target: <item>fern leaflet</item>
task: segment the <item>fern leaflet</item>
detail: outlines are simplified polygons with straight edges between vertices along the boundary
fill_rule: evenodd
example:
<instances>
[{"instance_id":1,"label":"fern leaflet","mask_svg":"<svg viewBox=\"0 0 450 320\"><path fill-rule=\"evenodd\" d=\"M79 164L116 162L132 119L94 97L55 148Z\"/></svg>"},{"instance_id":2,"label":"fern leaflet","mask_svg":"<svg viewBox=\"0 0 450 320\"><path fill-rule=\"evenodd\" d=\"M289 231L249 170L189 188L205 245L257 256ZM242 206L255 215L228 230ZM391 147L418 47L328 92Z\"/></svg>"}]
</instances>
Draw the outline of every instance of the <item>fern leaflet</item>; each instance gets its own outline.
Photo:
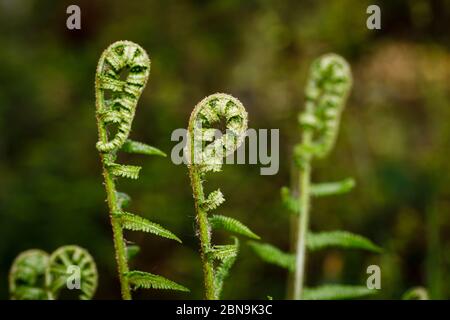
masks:
<instances>
[{"instance_id":1,"label":"fern leaflet","mask_svg":"<svg viewBox=\"0 0 450 320\"><path fill-rule=\"evenodd\" d=\"M181 243L182 242L176 235L157 224L150 221L140 216L135 215L127 212L121 212L117 214L121 222L122 228L133 231L140 231L150 233L166 238L170 239L175 240Z\"/></svg>"},{"instance_id":2,"label":"fern leaflet","mask_svg":"<svg viewBox=\"0 0 450 320\"><path fill-rule=\"evenodd\" d=\"M183 286L165 278L161 276L145 272L139 271L131 271L124 274L132 285L134 290L141 288L150 289L156 289L175 290L189 292L189 289Z\"/></svg>"},{"instance_id":3,"label":"fern leaflet","mask_svg":"<svg viewBox=\"0 0 450 320\"><path fill-rule=\"evenodd\" d=\"M162 151L152 146L139 142L128 139L123 145L121 149L121 151L129 153L143 154L146 155L154 155L166 157L168 155Z\"/></svg>"},{"instance_id":4,"label":"fern leaflet","mask_svg":"<svg viewBox=\"0 0 450 320\"><path fill-rule=\"evenodd\" d=\"M139 173L141 169L142 168L138 166L113 164L108 166L108 169L111 174L118 177L133 179L135 180L139 178Z\"/></svg>"},{"instance_id":5,"label":"fern leaflet","mask_svg":"<svg viewBox=\"0 0 450 320\"><path fill-rule=\"evenodd\" d=\"M249 241L248 243L257 255L263 260L268 263L273 264L292 271L295 269L295 256L291 254L284 252L272 245L265 243L261 243L253 241Z\"/></svg>"},{"instance_id":6,"label":"fern leaflet","mask_svg":"<svg viewBox=\"0 0 450 320\"><path fill-rule=\"evenodd\" d=\"M295 214L299 214L300 212L300 207L298 199L292 196L290 189L288 187L284 186L285 187L282 187L280 191L281 197L282 202L286 209L288 209L291 213Z\"/></svg>"},{"instance_id":7,"label":"fern leaflet","mask_svg":"<svg viewBox=\"0 0 450 320\"><path fill-rule=\"evenodd\" d=\"M334 195L342 194L350 192L355 186L355 182L353 178L348 178L341 181L316 184L312 184L311 189L311 195L318 197Z\"/></svg>"},{"instance_id":8,"label":"fern leaflet","mask_svg":"<svg viewBox=\"0 0 450 320\"><path fill-rule=\"evenodd\" d=\"M233 218L220 215L213 215L209 220L210 224L213 229L222 229L234 233L243 235L253 239L259 239L261 238L257 235L241 222Z\"/></svg>"},{"instance_id":9,"label":"fern leaflet","mask_svg":"<svg viewBox=\"0 0 450 320\"><path fill-rule=\"evenodd\" d=\"M223 260L227 259L231 257L235 257L237 255L238 251L236 245L232 244L234 245L215 245L211 251L209 252L213 257L215 259L219 260Z\"/></svg>"},{"instance_id":10,"label":"fern leaflet","mask_svg":"<svg viewBox=\"0 0 450 320\"><path fill-rule=\"evenodd\" d=\"M368 239L362 236L348 232L344 231L329 231L331 232L308 233L307 240L307 246L309 250L314 251L320 250L329 247L337 247L347 249L362 249L378 253L382 252L381 248Z\"/></svg>"},{"instance_id":11,"label":"fern leaflet","mask_svg":"<svg viewBox=\"0 0 450 320\"><path fill-rule=\"evenodd\" d=\"M218 267L216 268L214 276L214 285L215 295L216 297L220 297L223 287L224 281L228 276L231 268L235 262L239 248L239 240L236 238L234 238L235 244L233 245L235 249L235 253L234 255L230 255L222 260L222 261Z\"/></svg>"},{"instance_id":12,"label":"fern leaflet","mask_svg":"<svg viewBox=\"0 0 450 320\"><path fill-rule=\"evenodd\" d=\"M202 204L202 208L206 211L210 211L215 209L220 206L224 201L225 203L225 199L220 189L219 189L210 193L207 198Z\"/></svg>"}]
</instances>

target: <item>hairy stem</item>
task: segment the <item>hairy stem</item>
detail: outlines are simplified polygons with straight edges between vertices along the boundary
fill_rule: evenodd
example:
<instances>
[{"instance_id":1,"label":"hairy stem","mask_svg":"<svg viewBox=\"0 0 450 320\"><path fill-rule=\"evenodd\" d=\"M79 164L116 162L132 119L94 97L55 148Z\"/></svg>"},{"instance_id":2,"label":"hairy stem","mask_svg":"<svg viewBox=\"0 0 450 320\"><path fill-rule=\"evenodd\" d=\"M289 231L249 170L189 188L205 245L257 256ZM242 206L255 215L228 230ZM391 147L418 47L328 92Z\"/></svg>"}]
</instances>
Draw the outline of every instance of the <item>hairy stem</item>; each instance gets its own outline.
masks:
<instances>
[{"instance_id":1,"label":"hairy stem","mask_svg":"<svg viewBox=\"0 0 450 320\"><path fill-rule=\"evenodd\" d=\"M219 299L224 280L233 264L238 251L238 244L237 239L226 255L217 255L219 250L211 244L211 226L208 217L208 212L215 209L225 201L224 197L219 188L205 197L202 180L207 172L220 172L223 162L223 158L235 152L244 139L247 126L247 114L244 107L240 101L229 95L218 93L205 98L197 104L190 116L188 127L188 143L185 149L185 154L188 160L188 166L195 204L197 235L200 241L205 287L205 299L210 300ZM218 139L213 139L212 133L216 130L212 127L219 122L221 118L226 119L226 133ZM233 220L235 230L238 223L242 229L242 224ZM215 269L214 260L220 260L219 265Z\"/></svg>"},{"instance_id":2,"label":"hairy stem","mask_svg":"<svg viewBox=\"0 0 450 320\"><path fill-rule=\"evenodd\" d=\"M190 291L182 286L161 276L139 271L129 271L127 249L124 237L123 230L142 231L181 242L176 235L157 224L137 215L121 210L131 198L127 195L116 191L115 179L119 177L133 179L138 179L141 167L115 163L119 151L130 153L165 156L164 152L146 144L128 139L138 101L146 85L150 70L150 60L145 50L135 43L128 41L118 41L109 46L102 54L97 67L95 87L96 91L96 115L98 127L99 139L96 145L101 157L110 217L122 296L123 300L131 300L130 285L135 289L144 288L167 289L185 291ZM122 79L122 70L127 72L126 79Z\"/></svg>"},{"instance_id":3,"label":"hairy stem","mask_svg":"<svg viewBox=\"0 0 450 320\"><path fill-rule=\"evenodd\" d=\"M192 164L189 168L190 176L195 202L196 219L201 250L201 256L203 267L205 290L205 298L208 300L212 300L216 299L215 294L213 265L211 259L207 256L211 248L211 243L210 228L206 212L202 209L200 204L204 199L204 194L199 173Z\"/></svg>"},{"instance_id":4,"label":"hairy stem","mask_svg":"<svg viewBox=\"0 0 450 320\"><path fill-rule=\"evenodd\" d=\"M296 251L296 259L294 281L294 299L298 300L302 299L305 275L306 245L306 236L308 232L309 226L310 196L311 172L310 158L304 160L304 162L300 168L299 186L300 194L299 198L300 216L298 220ZM302 145L309 145L312 137L310 132L306 130L303 136Z\"/></svg>"},{"instance_id":5,"label":"hairy stem","mask_svg":"<svg viewBox=\"0 0 450 320\"><path fill-rule=\"evenodd\" d=\"M115 189L115 184L113 178L106 168L104 168L103 173L105 181L105 187L107 195L107 200L109 208L111 225L112 225L115 253L119 276L119 282L120 280L122 298L125 300L131 300L131 296L129 282L125 275L129 270L126 251L126 247L122 229L121 224L118 217L115 217L113 213L119 211L117 205Z\"/></svg>"},{"instance_id":6,"label":"hairy stem","mask_svg":"<svg viewBox=\"0 0 450 320\"><path fill-rule=\"evenodd\" d=\"M112 155L105 153L101 153L101 157L103 168L104 183L107 196L107 201L109 209L110 219L113 232L113 239L115 251L115 255L118 268L119 278L121 289L121 295L124 300L131 300L131 296L129 282L125 275L125 273L129 271L124 237L122 228L119 219L113 215L121 209L117 207L116 193L116 189L113 177L107 168L107 163ZM108 133L98 114L97 113L97 118L99 138L101 142L106 143L108 140ZM98 78L96 80L97 111L103 103L103 96L100 94Z\"/></svg>"}]
</instances>

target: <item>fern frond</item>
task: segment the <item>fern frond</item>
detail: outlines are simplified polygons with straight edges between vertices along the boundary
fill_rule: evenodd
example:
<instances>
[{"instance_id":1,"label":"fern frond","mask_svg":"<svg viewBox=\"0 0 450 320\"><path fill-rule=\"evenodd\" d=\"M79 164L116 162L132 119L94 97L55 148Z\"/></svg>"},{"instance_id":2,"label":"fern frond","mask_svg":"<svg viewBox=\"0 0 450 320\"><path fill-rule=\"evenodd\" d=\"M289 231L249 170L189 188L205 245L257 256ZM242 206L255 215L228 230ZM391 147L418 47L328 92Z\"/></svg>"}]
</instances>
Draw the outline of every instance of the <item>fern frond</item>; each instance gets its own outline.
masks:
<instances>
[{"instance_id":1,"label":"fern frond","mask_svg":"<svg viewBox=\"0 0 450 320\"><path fill-rule=\"evenodd\" d=\"M347 249L361 249L370 251L378 253L382 252L382 248L381 248L368 239L362 236L345 231L329 231L331 232L308 233L307 240L307 246L309 250L314 251L320 250L329 247L337 247Z\"/></svg>"},{"instance_id":2,"label":"fern frond","mask_svg":"<svg viewBox=\"0 0 450 320\"><path fill-rule=\"evenodd\" d=\"M326 285L313 288L304 288L304 299L309 300L338 300L353 299L360 298L376 294L378 290L369 289L363 286L337 285Z\"/></svg>"},{"instance_id":3,"label":"fern frond","mask_svg":"<svg viewBox=\"0 0 450 320\"><path fill-rule=\"evenodd\" d=\"M253 239L259 239L261 238L257 235L241 222L233 218L220 215L213 215L209 220L210 224L213 229L222 229L234 233L243 235Z\"/></svg>"},{"instance_id":4,"label":"fern frond","mask_svg":"<svg viewBox=\"0 0 450 320\"><path fill-rule=\"evenodd\" d=\"M127 152L128 153L132 153L148 155L154 155L166 157L168 155L162 151L152 146L139 142L128 139L127 139L125 143L123 145L121 149L121 151Z\"/></svg>"},{"instance_id":5,"label":"fern frond","mask_svg":"<svg viewBox=\"0 0 450 320\"><path fill-rule=\"evenodd\" d=\"M47 293L45 289L45 284L42 280L44 277L49 258L49 255L44 251L36 249L30 249L19 254L12 263L9 273L9 290L11 299L16 300L43 300L47 299Z\"/></svg>"},{"instance_id":6,"label":"fern frond","mask_svg":"<svg viewBox=\"0 0 450 320\"><path fill-rule=\"evenodd\" d=\"M220 171L223 158L233 153L240 145L245 137L245 132L247 128L248 116L244 107L239 100L229 95L220 93L216 93L205 98L197 104L190 116L187 141L191 141L187 145L185 151L189 164L194 164L203 173L210 171ZM219 122L222 117L226 122L226 131L221 137L206 145L204 142L210 142L211 136L209 129L213 128L215 124Z\"/></svg>"},{"instance_id":7,"label":"fern frond","mask_svg":"<svg viewBox=\"0 0 450 320\"><path fill-rule=\"evenodd\" d=\"M111 174L115 176L120 177L132 179L138 179L140 170L142 168L138 166L126 165L113 164L109 166L108 165L108 169Z\"/></svg>"},{"instance_id":8,"label":"fern frond","mask_svg":"<svg viewBox=\"0 0 450 320\"><path fill-rule=\"evenodd\" d=\"M53 300L57 298L61 291L66 285L70 273L68 273L69 267L76 266L80 268L81 277L80 286L80 292L79 296L81 300L90 300L94 295L97 288L98 280L98 274L96 265L94 260L87 250L75 245L67 245L59 248L51 254L46 270L46 286L49 291L49 299Z\"/></svg>"},{"instance_id":9,"label":"fern frond","mask_svg":"<svg viewBox=\"0 0 450 320\"><path fill-rule=\"evenodd\" d=\"M134 290L141 288L150 289L155 289L174 290L187 292L191 291L189 289L183 286L165 278L161 276L145 272L139 271L131 271L124 274L128 279Z\"/></svg>"},{"instance_id":10,"label":"fern frond","mask_svg":"<svg viewBox=\"0 0 450 320\"><path fill-rule=\"evenodd\" d=\"M191 114L188 127L187 142L184 153L187 160L195 204L198 233L201 244L201 255L204 274L205 292L206 299L218 299L224 279L234 261L235 257L226 255L221 256L225 247L222 247L222 251L212 245L210 232L211 226L207 216L208 212L216 208L225 201L220 189L212 192L205 198L205 193L203 187L204 178L207 172L220 172L223 163L223 159L235 152L242 143L246 135L248 116L244 107L239 100L229 95L219 93L208 96L198 103ZM214 127L219 123L222 118L225 122L226 130L221 136L214 139L215 133ZM222 264L214 271L214 258L222 259ZM216 257L210 254L216 248Z\"/></svg>"},{"instance_id":11,"label":"fern frond","mask_svg":"<svg viewBox=\"0 0 450 320\"><path fill-rule=\"evenodd\" d=\"M99 127L101 127L101 132L107 131L106 124L111 121L118 124L117 132L109 141L107 135L101 134L97 146L98 150L105 153L109 152L116 151L125 143L129 135L138 100L147 82L150 70L150 60L146 52L141 47L134 43L127 41L118 41L109 46L103 53L98 63L96 75L96 103ZM125 81L120 80L120 74L123 69L129 69L129 74ZM114 93L108 99L106 93L109 91Z\"/></svg>"},{"instance_id":12,"label":"fern frond","mask_svg":"<svg viewBox=\"0 0 450 320\"><path fill-rule=\"evenodd\" d=\"M154 234L159 236L177 241L181 243L182 241L175 235L171 232L161 226L146 219L137 215L132 214L127 212L120 212L115 214L120 218L122 228L133 231L140 231Z\"/></svg>"},{"instance_id":13,"label":"fern frond","mask_svg":"<svg viewBox=\"0 0 450 320\"><path fill-rule=\"evenodd\" d=\"M236 257L238 248L234 244L232 245L215 245L209 252L209 254L211 254L213 258L219 260L223 260L227 259L231 257Z\"/></svg>"},{"instance_id":14,"label":"fern frond","mask_svg":"<svg viewBox=\"0 0 450 320\"><path fill-rule=\"evenodd\" d=\"M284 252L272 245L265 243L261 243L253 241L249 241L248 243L255 253L264 261L271 264L293 271L295 268L295 255Z\"/></svg>"},{"instance_id":15,"label":"fern frond","mask_svg":"<svg viewBox=\"0 0 450 320\"><path fill-rule=\"evenodd\" d=\"M206 211L210 211L215 209L220 206L224 201L225 203L225 199L221 191L219 189L210 193L207 198L202 204L202 209Z\"/></svg>"},{"instance_id":16,"label":"fern frond","mask_svg":"<svg viewBox=\"0 0 450 320\"><path fill-rule=\"evenodd\" d=\"M138 179L141 168L137 166L115 164L119 151L140 154L166 156L164 152L154 147L129 139L132 124L139 99L146 85L150 71L150 60L145 50L135 43L128 41L118 41L109 46L102 54L97 67L95 87L96 97L96 114L99 137L96 147L99 151L103 166L105 185L110 215L116 215L122 212L123 208L129 201L129 197L124 194L118 193L115 186L115 177ZM118 267L122 298L130 301L132 297L129 284L124 275L129 271L128 262L133 252L132 248L126 248L126 243L123 236L123 229L142 231L151 233L181 242L175 235L162 227L143 218L126 213L122 213L119 219L111 219L116 259ZM123 71L127 73L126 80L121 79Z\"/></svg>"},{"instance_id":17,"label":"fern frond","mask_svg":"<svg viewBox=\"0 0 450 320\"><path fill-rule=\"evenodd\" d=\"M292 297L296 299L302 299L305 279L305 253L307 247L315 248L316 242L308 239L311 202L311 197L342 193L353 187L353 181L347 181L343 183L335 183L312 185L312 161L316 158L323 158L330 153L335 143L339 129L341 116L352 84L352 77L349 65L342 57L334 54L325 54L312 62L305 90L305 108L297 117L302 130L302 138L300 143L296 144L293 151L294 161L298 168L296 173L295 182L300 194L295 204L288 189L282 190L282 197L293 212L298 212L300 216L296 219L295 236L296 246L295 259L295 272L293 276ZM337 241L336 236L333 240Z\"/></svg>"},{"instance_id":18,"label":"fern frond","mask_svg":"<svg viewBox=\"0 0 450 320\"><path fill-rule=\"evenodd\" d=\"M235 236L234 239L235 242L233 246L235 250L235 254L230 255L223 259L221 263L217 268L214 275L214 294L217 300L220 298L223 287L224 281L228 276L230 270L235 262L239 249L239 241Z\"/></svg>"},{"instance_id":19,"label":"fern frond","mask_svg":"<svg viewBox=\"0 0 450 320\"><path fill-rule=\"evenodd\" d=\"M282 187L280 191L282 203L283 203L284 207L294 214L299 214L300 210L299 200L292 196L292 194L289 188L285 186L283 187Z\"/></svg>"},{"instance_id":20,"label":"fern frond","mask_svg":"<svg viewBox=\"0 0 450 320\"><path fill-rule=\"evenodd\" d=\"M348 178L341 181L315 184L312 184L311 189L311 195L318 197L334 195L342 194L350 192L355 186L355 182L353 178Z\"/></svg>"},{"instance_id":21,"label":"fern frond","mask_svg":"<svg viewBox=\"0 0 450 320\"><path fill-rule=\"evenodd\" d=\"M306 101L306 110L299 116L299 121L302 126L310 129L314 133L313 137L314 155L321 158L325 157L333 148L339 129L341 114L345 106L346 100L352 84L351 70L347 62L340 56L333 54L327 54L318 58L312 63L308 80L305 91Z\"/></svg>"}]
</instances>

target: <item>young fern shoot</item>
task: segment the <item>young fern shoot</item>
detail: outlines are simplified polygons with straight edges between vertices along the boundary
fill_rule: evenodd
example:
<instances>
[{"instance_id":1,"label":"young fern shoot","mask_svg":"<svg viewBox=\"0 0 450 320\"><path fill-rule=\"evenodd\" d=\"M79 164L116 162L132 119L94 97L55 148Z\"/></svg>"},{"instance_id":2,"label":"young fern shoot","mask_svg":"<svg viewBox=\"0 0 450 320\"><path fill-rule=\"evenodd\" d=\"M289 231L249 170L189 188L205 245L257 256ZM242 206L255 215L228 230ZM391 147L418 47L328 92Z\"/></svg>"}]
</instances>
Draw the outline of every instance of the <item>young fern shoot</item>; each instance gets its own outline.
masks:
<instances>
[{"instance_id":1,"label":"young fern shoot","mask_svg":"<svg viewBox=\"0 0 450 320\"><path fill-rule=\"evenodd\" d=\"M373 252L381 252L380 248L364 237L344 231L336 231L313 233L309 231L309 224L311 201L312 197L319 197L342 194L350 191L355 185L353 178L348 178L341 181L315 184L311 182L312 166L313 160L326 157L331 151L335 143L339 128L341 115L352 84L352 79L350 67L342 57L334 54L327 54L315 60L311 66L309 78L305 89L306 103L304 111L299 114L299 123L303 131L301 142L294 147L294 159L299 171L297 182L300 193L297 197L286 187L281 188L281 195L284 205L297 217L295 254L286 253L271 245L254 242L250 243L255 252L265 261L285 268L294 273L292 299L342 299L353 298L373 294L373 291L364 286L330 285L314 288L304 288L306 250L313 251L321 250L330 247L337 247L345 249L361 249Z\"/></svg>"},{"instance_id":2,"label":"young fern shoot","mask_svg":"<svg viewBox=\"0 0 450 320\"><path fill-rule=\"evenodd\" d=\"M150 70L150 60L145 50L135 43L128 41L118 41L109 46L103 53L99 61L96 74L96 115L98 127L99 139L96 145L99 152L103 166L103 173L112 229L122 297L127 300L131 299L130 285L133 285L134 289L141 288L170 289L174 290L189 291L188 289L163 277L139 271L129 271L128 256L123 230L142 231L177 241L181 243L180 239L171 232L157 224L137 215L123 211L124 207L129 201L129 196L116 190L116 178L124 178L137 179L141 168L137 166L117 164L116 160L118 151L139 154L165 156L163 152L151 146L128 139L138 100L146 85ZM123 81L120 74L125 71L129 73ZM115 127L116 133L112 132Z\"/></svg>"},{"instance_id":3,"label":"young fern shoot","mask_svg":"<svg viewBox=\"0 0 450 320\"><path fill-rule=\"evenodd\" d=\"M305 90L306 102L305 109L299 116L299 122L303 130L302 142L295 147L295 161L299 168L299 184L300 196L298 200L300 215L297 232L296 257L296 266L294 276L294 299L302 299L305 268L305 261L306 241L309 225L309 218L311 191L311 162L314 157L323 158L329 154L335 143L340 123L340 117L350 90L352 81L350 67L344 59L336 55L329 54L319 58L311 65L310 76Z\"/></svg>"},{"instance_id":4,"label":"young fern shoot","mask_svg":"<svg viewBox=\"0 0 450 320\"><path fill-rule=\"evenodd\" d=\"M195 203L196 218L203 268L205 288L205 296L207 300L219 299L225 279L237 256L239 243L237 238L233 238L235 243L226 245L213 245L211 239L211 229L221 229L255 239L260 239L250 229L236 219L219 215L207 216L210 212L220 206L225 200L220 188L206 195L203 186L205 175L210 172L220 172L222 167L224 157L233 154L244 140L247 127L247 113L244 107L238 99L226 94L217 93L207 97L197 104L192 113L189 121L187 145L185 151L185 155L188 161L189 174ZM217 130L212 127L220 122L221 117L226 120L226 132L219 138L215 138Z\"/></svg>"},{"instance_id":5,"label":"young fern shoot","mask_svg":"<svg viewBox=\"0 0 450 320\"><path fill-rule=\"evenodd\" d=\"M98 274L95 262L87 250L75 245L68 245L59 248L50 255L41 250L35 249L28 250L20 254L14 261L11 267L9 275L9 284L11 299L18 300L54 300L58 298L66 285L71 281L72 274L76 276L77 268L79 271L79 298L82 300L90 300L94 295L97 287L98 279Z\"/></svg>"},{"instance_id":6,"label":"young fern shoot","mask_svg":"<svg viewBox=\"0 0 450 320\"><path fill-rule=\"evenodd\" d=\"M19 254L12 263L9 273L9 286L10 298L13 300L45 300L49 297L45 288L45 271L48 264L49 256L47 252L37 249L30 249Z\"/></svg>"}]
</instances>

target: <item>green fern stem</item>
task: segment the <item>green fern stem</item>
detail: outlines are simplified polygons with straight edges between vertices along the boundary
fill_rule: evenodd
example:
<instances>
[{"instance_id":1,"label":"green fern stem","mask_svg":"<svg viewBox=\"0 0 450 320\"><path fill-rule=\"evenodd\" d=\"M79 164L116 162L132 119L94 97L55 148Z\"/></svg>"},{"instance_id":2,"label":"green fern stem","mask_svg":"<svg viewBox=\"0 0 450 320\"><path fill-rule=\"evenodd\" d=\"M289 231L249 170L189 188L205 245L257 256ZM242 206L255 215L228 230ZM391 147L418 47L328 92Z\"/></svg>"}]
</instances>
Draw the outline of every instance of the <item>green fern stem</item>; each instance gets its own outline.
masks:
<instances>
[{"instance_id":1,"label":"green fern stem","mask_svg":"<svg viewBox=\"0 0 450 320\"><path fill-rule=\"evenodd\" d=\"M299 300L303 298L304 277L306 254L306 240L309 227L310 197L311 198L310 192L311 182L311 166L310 159L305 159L300 168L300 175L299 184L300 196L298 197L299 201L300 215L297 219L298 223L297 227L296 248L296 255L294 279L294 299ZM308 130L304 132L302 144L307 146L311 141L312 136L311 132Z\"/></svg>"},{"instance_id":2,"label":"green fern stem","mask_svg":"<svg viewBox=\"0 0 450 320\"><path fill-rule=\"evenodd\" d=\"M213 261L208 257L208 253L211 249L211 239L210 226L208 220L207 213L202 209L200 203L204 202L204 194L202 185L200 175L195 166L189 166L189 171L195 202L196 217L200 242L204 279L205 289L205 298L208 300L212 300L216 299L215 294Z\"/></svg>"},{"instance_id":3,"label":"green fern stem","mask_svg":"<svg viewBox=\"0 0 450 320\"><path fill-rule=\"evenodd\" d=\"M123 211L130 199L128 195L116 191L115 179L119 178L138 179L141 167L133 165L123 165L116 162L118 151L135 154L166 156L166 154L160 150L144 143L128 139L138 101L146 85L150 71L150 60L145 50L138 45L129 41L118 41L109 46L102 55L98 64L96 76L96 112L99 135L99 140L96 145L101 157L110 218L113 232L113 238L122 296L126 300L131 300L131 291L141 288L166 289L184 291L189 291L189 289L161 276L139 271L130 271L128 265L129 254L124 237L123 230L139 231L154 234L161 237L171 239L181 243L181 239L165 228L138 215ZM122 79L125 72L126 78Z\"/></svg>"},{"instance_id":4,"label":"green fern stem","mask_svg":"<svg viewBox=\"0 0 450 320\"><path fill-rule=\"evenodd\" d=\"M303 293L306 253L306 240L309 229L310 199L312 194L311 185L311 161L316 158L323 158L329 154L335 143L339 128L340 120L351 85L351 75L350 68L343 58L334 54L327 54L320 57L313 62L305 91L305 110L299 114L299 123L303 131L302 140L295 150L295 159L299 169L299 192L298 205L300 217L298 219L296 243L296 265L294 277L294 299L303 299Z\"/></svg>"},{"instance_id":5,"label":"green fern stem","mask_svg":"<svg viewBox=\"0 0 450 320\"><path fill-rule=\"evenodd\" d=\"M108 170L107 165L109 162L110 155L102 152L100 155L103 167L104 184L106 192L110 218L113 234L113 240L115 251L115 256L117 264L121 289L121 295L124 300L132 300L130 286L127 278L125 275L129 270L125 242L123 232L119 218L112 213L119 211L118 204L116 197L116 190L114 178ZM99 140L105 144L108 140L107 130L98 117L97 117ZM97 98L102 96L98 93ZM96 82L96 86L98 89L98 85Z\"/></svg>"},{"instance_id":6,"label":"green fern stem","mask_svg":"<svg viewBox=\"0 0 450 320\"><path fill-rule=\"evenodd\" d=\"M119 218L113 214L121 209L117 207L116 190L114 178L110 172L109 172L107 164L111 162L111 155L107 153L100 153L101 160L103 167L104 183L106 192L110 218L113 234L113 240L115 251L115 256L117 264L121 289L121 295L124 300L132 300L130 286L127 278L125 275L129 270L126 251L126 247L123 232ZM108 141L108 132L97 112L97 121L99 137L99 141L106 144ZM99 90L100 86L98 76L96 82L97 109L98 111L103 103L103 96Z\"/></svg>"},{"instance_id":7,"label":"green fern stem","mask_svg":"<svg viewBox=\"0 0 450 320\"><path fill-rule=\"evenodd\" d=\"M238 248L236 241L228 255L219 254L219 249L211 244L211 231L212 227L208 217L208 213L220 206L225 200L223 195L219 189L212 192L205 197L203 186L203 179L207 172L220 172L224 158L233 153L243 141L247 127L247 114L241 102L232 96L220 93L216 93L205 98L197 104L190 116L188 128L188 142L185 149L185 154L187 158L190 178L194 196L197 230L197 235L200 241L201 258L203 267L205 290L205 298L209 300L219 299L224 280L234 261ZM214 139L215 132L214 125L218 124L221 118L226 120L226 131L220 138ZM239 233L246 232L252 234L250 230L237 221L230 219L227 223L227 227L234 226L234 231ZM214 260L219 260L219 266L215 269Z\"/></svg>"},{"instance_id":8,"label":"green fern stem","mask_svg":"<svg viewBox=\"0 0 450 320\"><path fill-rule=\"evenodd\" d=\"M136 44L128 41L118 41L109 46L103 53L98 63L95 81L96 107L96 115L99 138L96 146L100 154L103 167L103 173L111 223L113 232L113 239L121 289L122 299L131 300L130 286L126 274L129 270L125 242L122 227L119 218L113 215L121 210L116 197L116 190L113 170L118 151L125 143L130 132L136 106L148 78L150 66L150 61L146 52ZM108 124L117 124L117 133L113 135L108 133ZM130 71L125 81L120 80L120 72L126 68ZM113 98L105 98L105 91L110 91Z\"/></svg>"},{"instance_id":9,"label":"green fern stem","mask_svg":"<svg viewBox=\"0 0 450 320\"><path fill-rule=\"evenodd\" d=\"M105 187L107 195L107 200L110 213L110 220L112 227L115 252L121 288L121 295L124 300L132 300L128 278L124 275L129 271L128 261L127 258L126 245L120 220L121 219L113 214L113 213L118 211L115 188L115 184L113 178L106 168L104 166L103 172L105 183Z\"/></svg>"}]
</instances>

